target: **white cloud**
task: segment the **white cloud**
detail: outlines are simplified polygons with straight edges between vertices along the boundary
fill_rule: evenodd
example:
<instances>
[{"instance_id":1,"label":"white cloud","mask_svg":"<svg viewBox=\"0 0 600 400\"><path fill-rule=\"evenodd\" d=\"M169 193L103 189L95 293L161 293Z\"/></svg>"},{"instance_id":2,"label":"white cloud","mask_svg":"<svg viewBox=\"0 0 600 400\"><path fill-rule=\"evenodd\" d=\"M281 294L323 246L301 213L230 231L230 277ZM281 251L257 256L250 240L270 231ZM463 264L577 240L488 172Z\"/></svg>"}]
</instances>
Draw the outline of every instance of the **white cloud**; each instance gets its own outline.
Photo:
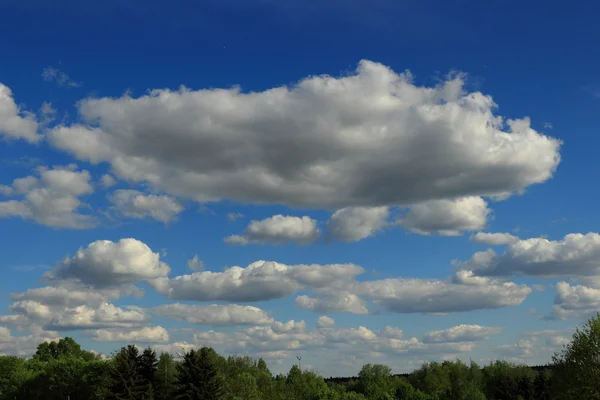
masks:
<instances>
[{"instance_id":1,"label":"white cloud","mask_svg":"<svg viewBox=\"0 0 600 400\"><path fill-rule=\"evenodd\" d=\"M558 140L542 135L531 128L529 119L507 120L493 114L495 104L490 97L478 92L465 93L461 76L457 75L434 87L415 87L410 73L398 74L377 62L361 61L355 74L338 78L327 76L311 76L290 87L277 87L262 92L242 93L239 88L171 91L158 89L136 99L127 94L120 98L87 98L78 103L82 124L57 126L47 135L52 145L91 163L108 162L117 176L132 182L146 182L155 190L200 201L230 200L332 210L355 206L409 205L425 201L470 196L490 196L514 192L549 179L560 161Z\"/></svg>"},{"instance_id":2,"label":"white cloud","mask_svg":"<svg viewBox=\"0 0 600 400\"><path fill-rule=\"evenodd\" d=\"M520 239L516 236L509 233L493 233L479 232L472 236L468 239L472 242L480 244L492 245L495 246L512 244L517 243Z\"/></svg>"},{"instance_id":3,"label":"white cloud","mask_svg":"<svg viewBox=\"0 0 600 400\"><path fill-rule=\"evenodd\" d=\"M170 222L176 218L178 214L182 212L184 208L175 198L165 195L145 194L136 190L122 189L114 192L109 198L114 205L114 209L118 210L121 214L128 217L140 219L151 218L164 223Z\"/></svg>"},{"instance_id":4,"label":"white cloud","mask_svg":"<svg viewBox=\"0 0 600 400\"><path fill-rule=\"evenodd\" d=\"M474 277L470 271L459 271L452 280L392 279L359 282L355 285L354 292L361 297L372 301L390 311L400 313L441 313L467 311L514 306L521 304L532 291L528 286L480 277Z\"/></svg>"},{"instance_id":5,"label":"white cloud","mask_svg":"<svg viewBox=\"0 0 600 400\"><path fill-rule=\"evenodd\" d=\"M244 217L244 214L237 212L231 212L227 214L227 218L229 222L235 222L236 220Z\"/></svg>"},{"instance_id":6,"label":"white cloud","mask_svg":"<svg viewBox=\"0 0 600 400\"><path fill-rule=\"evenodd\" d=\"M488 327L477 325L468 325L462 324L443 330L432 331L425 334L423 340L424 343L445 343L468 342L472 342L484 340L487 340L489 336L494 335L500 332L502 328L494 327Z\"/></svg>"},{"instance_id":7,"label":"white cloud","mask_svg":"<svg viewBox=\"0 0 600 400\"><path fill-rule=\"evenodd\" d=\"M374 234L389 224L388 219L389 215L389 211L388 207L383 206L381 207L351 207L340 209L333 214L327 224L328 236L336 240L347 242L352 242L364 239Z\"/></svg>"},{"instance_id":8,"label":"white cloud","mask_svg":"<svg viewBox=\"0 0 600 400\"><path fill-rule=\"evenodd\" d=\"M524 275L542 277L591 277L600 275L600 233L591 233L585 234L575 233L566 235L562 240L549 240L545 238L534 238L522 240L509 245L504 254L482 259L480 263L473 259L468 262L468 268L474 269L478 275L495 276Z\"/></svg>"},{"instance_id":9,"label":"white cloud","mask_svg":"<svg viewBox=\"0 0 600 400\"><path fill-rule=\"evenodd\" d=\"M129 327L138 325L147 321L149 317L143 312L134 308L123 308L112 305L114 304L105 303L94 309L87 306L80 306L70 309L70 308L62 310L59 314L53 316L47 324L48 328L54 330L64 330L91 329L101 327Z\"/></svg>"},{"instance_id":10,"label":"white cloud","mask_svg":"<svg viewBox=\"0 0 600 400\"><path fill-rule=\"evenodd\" d=\"M77 171L74 166L55 167L51 169L44 167L38 169L39 177L31 176L15 179L11 186L2 186L1 193L5 196L18 198L0 202L0 217L19 217L33 220L40 224L52 227L78 229L96 227L97 221L94 216L83 214L76 212L85 206L78 197L91 194L94 190L90 182L91 177L87 170Z\"/></svg>"},{"instance_id":11,"label":"white cloud","mask_svg":"<svg viewBox=\"0 0 600 400\"><path fill-rule=\"evenodd\" d=\"M160 255L154 252L144 243L132 238L126 238L116 242L105 240L99 240L91 243L85 248L80 248L74 256L65 258L55 269L45 274L51 280L74 280L96 288L116 287L144 280L149 280L167 276L170 271L170 267L160 260Z\"/></svg>"},{"instance_id":12,"label":"white cloud","mask_svg":"<svg viewBox=\"0 0 600 400\"><path fill-rule=\"evenodd\" d=\"M179 300L248 302L275 299L286 297L303 287L311 287L316 288L329 286L334 282L347 280L363 272L362 268L352 264L310 265L294 265L290 266L276 262L264 261L257 261L244 268L236 266L228 268L221 272L204 271L180 276L151 280L150 284L159 292L172 299Z\"/></svg>"},{"instance_id":13,"label":"white cloud","mask_svg":"<svg viewBox=\"0 0 600 400\"><path fill-rule=\"evenodd\" d=\"M243 245L250 244L276 244L296 243L304 245L314 242L320 235L320 231L317 225L317 221L307 216L300 217L290 216L276 215L260 221L252 220L245 230L243 235L235 235L225 238L225 242L231 244Z\"/></svg>"},{"instance_id":14,"label":"white cloud","mask_svg":"<svg viewBox=\"0 0 600 400\"><path fill-rule=\"evenodd\" d=\"M36 351L37 347L40 343L47 342L57 341L59 338L56 332L50 332L39 330L33 331L28 335L14 336L5 328L0 328L0 355L6 355L22 357L30 356Z\"/></svg>"},{"instance_id":15,"label":"white cloud","mask_svg":"<svg viewBox=\"0 0 600 400\"><path fill-rule=\"evenodd\" d=\"M0 136L7 140L22 139L32 143L37 143L41 141L43 137L37 133L38 129L38 123L35 117L32 113L21 110L19 106L15 103L11 89L0 83Z\"/></svg>"},{"instance_id":16,"label":"white cloud","mask_svg":"<svg viewBox=\"0 0 600 400\"><path fill-rule=\"evenodd\" d=\"M600 309L600 289L588 287L581 285L572 285L566 282L560 282L556 284L556 294L551 314L545 318L562 320L578 318L582 319L594 316Z\"/></svg>"},{"instance_id":17,"label":"white cloud","mask_svg":"<svg viewBox=\"0 0 600 400\"><path fill-rule=\"evenodd\" d=\"M409 212L398 222L406 228L414 232L421 234L426 234L437 233L447 236L458 236L464 231L473 231L483 229L487 223L487 219L491 212L487 205L486 201L479 197L466 197L453 200L434 200L428 201L411 206Z\"/></svg>"},{"instance_id":18,"label":"white cloud","mask_svg":"<svg viewBox=\"0 0 600 400\"><path fill-rule=\"evenodd\" d=\"M274 322L272 318L263 310L259 308L251 306L242 306L233 304L225 305L191 305L176 303L172 304L166 304L155 307L149 310L152 314L167 318L203 325L225 326L242 325L255 325L270 324Z\"/></svg>"},{"instance_id":19,"label":"white cloud","mask_svg":"<svg viewBox=\"0 0 600 400\"><path fill-rule=\"evenodd\" d=\"M69 76L69 75L62 71L57 68L50 66L47 67L42 70L42 77L44 81L56 83L58 86L65 87L79 87L83 84L73 81Z\"/></svg>"},{"instance_id":20,"label":"white cloud","mask_svg":"<svg viewBox=\"0 0 600 400\"><path fill-rule=\"evenodd\" d=\"M153 326L151 327L145 327L138 329L123 330L119 329L100 329L93 332L92 340L100 342L133 342L144 343L169 342L169 335L166 329L160 326Z\"/></svg>"},{"instance_id":21,"label":"white cloud","mask_svg":"<svg viewBox=\"0 0 600 400\"><path fill-rule=\"evenodd\" d=\"M108 174L104 174L101 178L100 181L101 185L105 188L108 188L113 186L116 184L116 180L115 179L112 175Z\"/></svg>"},{"instance_id":22,"label":"white cloud","mask_svg":"<svg viewBox=\"0 0 600 400\"><path fill-rule=\"evenodd\" d=\"M194 255L194 257L187 262L188 269L192 270L193 271L199 272L204 270L205 266L204 262L198 258L198 255Z\"/></svg>"},{"instance_id":23,"label":"white cloud","mask_svg":"<svg viewBox=\"0 0 600 400\"><path fill-rule=\"evenodd\" d=\"M34 326L39 326L52 331L91 329L103 327L130 327L139 325L148 320L148 315L133 307L121 308L109 303L104 303L90 306L86 305L68 306L57 304L46 304L33 300L20 300L12 303L9 308L13 315L0 316L0 322L28 329Z\"/></svg>"},{"instance_id":24,"label":"white cloud","mask_svg":"<svg viewBox=\"0 0 600 400\"><path fill-rule=\"evenodd\" d=\"M191 350L200 347L197 345L188 343L184 341L182 342L176 342L168 344L152 344L151 347L153 349L159 354L165 352L174 356L178 358L182 357L183 355Z\"/></svg>"},{"instance_id":25,"label":"white cloud","mask_svg":"<svg viewBox=\"0 0 600 400\"><path fill-rule=\"evenodd\" d=\"M320 316L317 320L317 327L320 328L326 328L331 327L335 325L335 321L334 319L327 316Z\"/></svg>"},{"instance_id":26,"label":"white cloud","mask_svg":"<svg viewBox=\"0 0 600 400\"><path fill-rule=\"evenodd\" d=\"M402 354L409 355L414 354L457 353L469 351L474 347L471 343L438 343L426 344L416 338L402 339L402 332L399 328L387 327L379 331L374 331L362 326L355 328L319 328L311 331L301 330L278 332L269 326L248 328L241 331L233 332L199 331L193 335L193 343L216 347L226 352L254 354L264 354L268 352L277 352L304 351L312 350L320 353L333 349L338 353L367 353L378 352Z\"/></svg>"},{"instance_id":27,"label":"white cloud","mask_svg":"<svg viewBox=\"0 0 600 400\"><path fill-rule=\"evenodd\" d=\"M323 290L323 292L329 292L324 294L318 298L312 298L306 295L298 296L295 300L295 304L300 308L314 311L314 312L326 314L327 313L341 313L364 314L368 314L368 310L364 301L355 294L345 291L337 291L331 292L328 290Z\"/></svg>"}]
</instances>

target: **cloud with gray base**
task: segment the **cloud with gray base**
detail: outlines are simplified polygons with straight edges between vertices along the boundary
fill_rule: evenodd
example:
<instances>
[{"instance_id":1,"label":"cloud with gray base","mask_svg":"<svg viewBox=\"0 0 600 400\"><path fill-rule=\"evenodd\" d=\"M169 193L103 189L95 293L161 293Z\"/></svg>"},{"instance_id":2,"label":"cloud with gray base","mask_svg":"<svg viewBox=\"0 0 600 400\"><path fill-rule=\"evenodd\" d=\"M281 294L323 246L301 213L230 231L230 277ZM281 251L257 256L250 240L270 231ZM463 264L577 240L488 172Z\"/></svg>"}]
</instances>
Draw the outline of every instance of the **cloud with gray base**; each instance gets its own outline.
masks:
<instances>
[{"instance_id":1,"label":"cloud with gray base","mask_svg":"<svg viewBox=\"0 0 600 400\"><path fill-rule=\"evenodd\" d=\"M0 185L0 194L11 199L0 202L0 218L17 217L28 220L32 220L42 225L58 228L83 229L95 227L98 223L97 217L90 215L78 212L87 205L81 201L81 197L93 193L94 189L90 182L91 178L90 173L85 170L78 170L74 165L52 167L37 167L37 176L31 176L15 179L11 185Z\"/></svg>"},{"instance_id":2,"label":"cloud with gray base","mask_svg":"<svg viewBox=\"0 0 600 400\"><path fill-rule=\"evenodd\" d=\"M228 89L177 90L158 89L136 99L128 95L118 98L86 98L78 103L79 123L58 125L47 134L49 142L54 148L68 152L78 159L95 164L106 161L121 180L150 184L155 191L203 202L229 200L245 203L280 204L291 207L336 210L348 207L407 206L428 201L474 196L496 196L516 192L551 178L560 160L560 141L534 131L528 118L508 119L494 114L496 106L491 97L479 92L466 92L462 75L455 75L433 87L416 86L410 73L398 73L379 63L362 60L353 74L337 77L318 75L308 77L293 85L272 88L259 92L244 93L239 87Z\"/></svg>"},{"instance_id":3,"label":"cloud with gray base","mask_svg":"<svg viewBox=\"0 0 600 400\"><path fill-rule=\"evenodd\" d=\"M591 232L586 234L576 233L568 234L559 240L550 240L542 237L519 240L509 245L503 254L497 254L491 249L484 252L476 253L470 260L456 263L457 266L474 270L477 275L486 276L501 276L520 275L549 278L564 277L580 278L600 276L600 234Z\"/></svg>"},{"instance_id":4,"label":"cloud with gray base","mask_svg":"<svg viewBox=\"0 0 600 400\"><path fill-rule=\"evenodd\" d=\"M237 245L260 244L269 244L278 245L292 243L296 243L302 245L306 245L316 241L321 234L317 224L317 221L307 216L300 217L292 216L276 215L259 221L255 220L251 221L242 235L234 235L226 237L224 241L229 244Z\"/></svg>"},{"instance_id":5,"label":"cloud with gray base","mask_svg":"<svg viewBox=\"0 0 600 400\"><path fill-rule=\"evenodd\" d=\"M39 143L44 137L38 133L38 122L34 114L24 110L16 104L12 92L10 88L0 83L0 137L6 140L15 140L20 139L32 143Z\"/></svg>"}]
</instances>

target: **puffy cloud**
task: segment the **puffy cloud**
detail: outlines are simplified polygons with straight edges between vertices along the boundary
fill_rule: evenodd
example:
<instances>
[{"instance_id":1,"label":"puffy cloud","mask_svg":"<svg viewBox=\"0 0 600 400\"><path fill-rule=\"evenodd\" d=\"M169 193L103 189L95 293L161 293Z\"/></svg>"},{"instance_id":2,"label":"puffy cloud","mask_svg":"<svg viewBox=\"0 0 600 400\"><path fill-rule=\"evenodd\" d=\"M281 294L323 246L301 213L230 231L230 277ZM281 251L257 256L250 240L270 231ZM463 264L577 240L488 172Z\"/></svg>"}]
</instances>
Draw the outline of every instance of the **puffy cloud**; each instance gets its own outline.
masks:
<instances>
[{"instance_id":1,"label":"puffy cloud","mask_svg":"<svg viewBox=\"0 0 600 400\"><path fill-rule=\"evenodd\" d=\"M13 336L8 329L0 326L0 355L5 355L23 357L31 356L36 350L39 343L57 341L59 338L55 332L48 332L40 330L32 331L29 335Z\"/></svg>"},{"instance_id":2,"label":"puffy cloud","mask_svg":"<svg viewBox=\"0 0 600 400\"><path fill-rule=\"evenodd\" d=\"M164 223L170 222L176 218L178 214L182 212L185 208L174 198L167 195L145 194L136 190L122 189L116 191L109 197L110 201L114 204L113 208L123 215L128 217L140 219L151 218Z\"/></svg>"},{"instance_id":3,"label":"puffy cloud","mask_svg":"<svg viewBox=\"0 0 600 400\"><path fill-rule=\"evenodd\" d=\"M358 241L366 238L372 235L389 224L388 220L389 214L389 208L384 206L379 207L351 207L340 209L333 214L327 224L328 232L329 237L339 241L350 242Z\"/></svg>"},{"instance_id":4,"label":"puffy cloud","mask_svg":"<svg viewBox=\"0 0 600 400\"><path fill-rule=\"evenodd\" d=\"M244 245L253 243L260 244L284 244L293 242L306 245L315 241L320 235L320 231L317 225L317 221L307 216L300 217L290 216L276 215L260 221L252 220L245 230L243 235L235 235L225 238L225 242L231 244Z\"/></svg>"},{"instance_id":5,"label":"puffy cloud","mask_svg":"<svg viewBox=\"0 0 600 400\"><path fill-rule=\"evenodd\" d=\"M92 329L100 327L129 327L138 325L148 320L148 316L143 312L137 309L133 308L126 309L115 306L112 304L106 303L94 309L84 305L73 308L68 308L53 316L47 324L48 328L54 330L65 330Z\"/></svg>"},{"instance_id":6,"label":"puffy cloud","mask_svg":"<svg viewBox=\"0 0 600 400\"><path fill-rule=\"evenodd\" d=\"M576 233L566 235L563 239L554 241L543 238L534 238L522 240L509 245L503 254L483 259L479 261L471 259L467 268L475 269L476 273L483 276L498 276L521 275L544 277L558 277L562 276L575 277L588 277L600 275L600 233L589 233L585 234Z\"/></svg>"},{"instance_id":7,"label":"puffy cloud","mask_svg":"<svg viewBox=\"0 0 600 400\"><path fill-rule=\"evenodd\" d=\"M560 282L556 284L556 294L552 310L552 314L546 317L549 319L557 319L561 320L577 318L588 318L595 315L600 309L600 289L587 287L582 285L572 285L566 282Z\"/></svg>"},{"instance_id":8,"label":"puffy cloud","mask_svg":"<svg viewBox=\"0 0 600 400\"><path fill-rule=\"evenodd\" d=\"M92 340L100 342L133 342L144 343L167 342L169 341L169 335L166 329L160 326L153 326L149 327L145 327L138 329L121 330L119 329L102 329L96 330L91 334L93 335Z\"/></svg>"},{"instance_id":9,"label":"puffy cloud","mask_svg":"<svg viewBox=\"0 0 600 400\"><path fill-rule=\"evenodd\" d=\"M361 282L356 284L354 291L359 296L372 301L390 311L400 313L439 313L469 311L480 309L490 309L520 305L532 291L528 286L480 277L474 277L470 271L459 271L455 277L451 280L395 279L387 279Z\"/></svg>"},{"instance_id":10,"label":"puffy cloud","mask_svg":"<svg viewBox=\"0 0 600 400\"><path fill-rule=\"evenodd\" d=\"M0 202L0 217L20 217L24 219L31 219L40 224L53 227L78 229L94 227L97 223L96 218L90 215L81 214L76 211L84 206L79 197L92 193L94 189L90 183L90 175L88 171L77 171L73 165L65 167L55 167L51 169L44 167L38 169L39 177L31 176L15 179L11 186L3 186L1 193L6 196L19 198Z\"/></svg>"},{"instance_id":11,"label":"puffy cloud","mask_svg":"<svg viewBox=\"0 0 600 400\"><path fill-rule=\"evenodd\" d=\"M320 316L317 320L317 327L320 328L326 328L331 327L335 325L335 321L334 319L327 316Z\"/></svg>"},{"instance_id":12,"label":"puffy cloud","mask_svg":"<svg viewBox=\"0 0 600 400\"><path fill-rule=\"evenodd\" d=\"M276 262L262 261L257 261L244 268L236 266L228 268L221 272L204 271L170 278L156 279L149 282L157 291L172 299L180 300L248 302L281 298L289 296L302 287L310 287L317 288L330 286L332 283L347 280L363 272L362 268L352 264L312 265L296 265L290 266Z\"/></svg>"},{"instance_id":13,"label":"puffy cloud","mask_svg":"<svg viewBox=\"0 0 600 400\"><path fill-rule=\"evenodd\" d=\"M74 280L96 288L103 288L127 285L138 281L154 279L167 276L170 271L170 267L160 260L160 255L154 252L143 242L130 238L126 238L116 242L101 240L93 242L86 248L80 248L74 256L65 258L55 269L45 274L51 280Z\"/></svg>"},{"instance_id":14,"label":"puffy cloud","mask_svg":"<svg viewBox=\"0 0 600 400\"><path fill-rule=\"evenodd\" d=\"M413 84L410 73L398 74L381 64L364 60L360 62L355 74L338 78L327 76L311 76L290 87L277 87L261 92L243 93L239 88L192 90L156 90L135 99L127 94L120 98L87 98L78 103L82 124L58 125L47 134L52 145L91 163L108 162L118 177L133 182L146 182L155 190L200 201L232 200L334 210L354 206L408 205L430 200L472 196L490 196L514 192L549 179L560 161L558 140L542 135L531 128L529 119L507 120L493 113L495 105L490 97L478 92L466 93L461 75L457 75L434 87L419 87Z\"/></svg>"},{"instance_id":15,"label":"puffy cloud","mask_svg":"<svg viewBox=\"0 0 600 400\"><path fill-rule=\"evenodd\" d=\"M487 202L480 197L464 197L452 200L433 200L413 205L403 219L399 221L400 224L411 231L421 234L426 234L437 233L447 236L458 236L464 231L473 231L483 229L487 223L487 219L491 211L487 206Z\"/></svg>"},{"instance_id":16,"label":"puffy cloud","mask_svg":"<svg viewBox=\"0 0 600 400\"><path fill-rule=\"evenodd\" d=\"M204 270L205 266L205 265L203 261L199 259L197 255L194 255L193 259L188 260L187 265L190 270L199 272L200 271Z\"/></svg>"},{"instance_id":17,"label":"puffy cloud","mask_svg":"<svg viewBox=\"0 0 600 400\"><path fill-rule=\"evenodd\" d=\"M135 326L147 321L148 317L144 312L132 307L121 308L109 303L103 303L96 305L87 305L67 306L59 304L45 304L38 301L25 299L13 302L9 307L9 311L13 312L13 315L0 316L0 322L17 326L17 327L30 329L35 326L40 326L47 330L73 330L90 329L102 327L128 327Z\"/></svg>"},{"instance_id":18,"label":"puffy cloud","mask_svg":"<svg viewBox=\"0 0 600 400\"><path fill-rule=\"evenodd\" d=\"M116 180L115 179L112 175L108 174L104 174L101 178L100 180L100 184L105 188L108 188L113 186L116 184Z\"/></svg>"},{"instance_id":19,"label":"puffy cloud","mask_svg":"<svg viewBox=\"0 0 600 400\"><path fill-rule=\"evenodd\" d=\"M318 313L343 313L345 312L355 314L368 314L368 310L364 301L355 294L345 291L335 291L333 292L325 293L319 298L312 298L306 295L298 296L295 300L295 305L303 309L311 310Z\"/></svg>"},{"instance_id":20,"label":"puffy cloud","mask_svg":"<svg viewBox=\"0 0 600 400\"><path fill-rule=\"evenodd\" d=\"M479 232L469 238L470 241L476 243L496 246L501 245L505 245L517 243L521 239L509 233L493 233Z\"/></svg>"},{"instance_id":21,"label":"puffy cloud","mask_svg":"<svg viewBox=\"0 0 600 400\"><path fill-rule=\"evenodd\" d=\"M123 295L141 295L141 290L135 287L129 287L114 289L92 290L88 287L78 285L74 285L64 282L59 286L48 286L29 289L23 292L11 294L12 299L18 301L31 300L43 304L51 306L70 307L81 305L97 306L111 299L117 299Z\"/></svg>"},{"instance_id":22,"label":"puffy cloud","mask_svg":"<svg viewBox=\"0 0 600 400\"><path fill-rule=\"evenodd\" d=\"M224 326L241 325L255 325L270 324L274 322L272 318L263 310L259 308L251 306L242 306L233 304L227 305L191 305L176 303L161 305L150 309L151 313L162 317L204 325Z\"/></svg>"},{"instance_id":23,"label":"puffy cloud","mask_svg":"<svg viewBox=\"0 0 600 400\"><path fill-rule=\"evenodd\" d=\"M463 324L443 330L432 331L425 334L423 340L424 343L444 343L471 342L485 340L490 336L500 332L502 328L494 327L486 327L478 325L467 325Z\"/></svg>"},{"instance_id":24,"label":"puffy cloud","mask_svg":"<svg viewBox=\"0 0 600 400\"><path fill-rule=\"evenodd\" d=\"M42 140L42 136L37 133L38 129L38 123L35 117L32 113L21 110L14 100L11 89L0 83L0 136L6 140L17 139L22 139L32 143L37 143Z\"/></svg>"}]
</instances>

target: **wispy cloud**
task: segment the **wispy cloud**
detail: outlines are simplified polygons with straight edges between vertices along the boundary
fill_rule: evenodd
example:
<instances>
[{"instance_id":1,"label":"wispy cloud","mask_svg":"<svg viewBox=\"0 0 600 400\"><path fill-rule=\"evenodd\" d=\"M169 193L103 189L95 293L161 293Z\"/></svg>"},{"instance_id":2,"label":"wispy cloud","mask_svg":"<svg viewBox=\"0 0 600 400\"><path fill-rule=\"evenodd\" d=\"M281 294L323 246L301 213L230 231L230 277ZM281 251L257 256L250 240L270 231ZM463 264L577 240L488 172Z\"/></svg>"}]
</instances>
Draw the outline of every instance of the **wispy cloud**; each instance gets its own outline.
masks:
<instances>
[{"instance_id":1,"label":"wispy cloud","mask_svg":"<svg viewBox=\"0 0 600 400\"><path fill-rule=\"evenodd\" d=\"M41 75L44 80L48 82L53 82L62 87L81 87L83 83L73 81L68 74L62 71L57 68L51 66L47 66L49 67L44 68Z\"/></svg>"}]
</instances>

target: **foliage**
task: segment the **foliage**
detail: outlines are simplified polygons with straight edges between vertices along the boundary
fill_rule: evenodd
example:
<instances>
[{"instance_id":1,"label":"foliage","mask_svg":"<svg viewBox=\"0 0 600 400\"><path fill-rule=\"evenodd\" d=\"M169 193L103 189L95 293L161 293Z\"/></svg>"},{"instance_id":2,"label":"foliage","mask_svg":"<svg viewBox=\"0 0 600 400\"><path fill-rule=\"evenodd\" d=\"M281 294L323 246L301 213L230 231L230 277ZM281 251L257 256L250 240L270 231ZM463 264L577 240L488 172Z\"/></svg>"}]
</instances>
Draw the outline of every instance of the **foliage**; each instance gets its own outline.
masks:
<instances>
[{"instance_id":1,"label":"foliage","mask_svg":"<svg viewBox=\"0 0 600 400\"><path fill-rule=\"evenodd\" d=\"M586 323L581 329L577 329L570 343L564 347L562 351L553 356L554 375L556 379L554 389L558 399L600 399L600 313Z\"/></svg>"},{"instance_id":2,"label":"foliage","mask_svg":"<svg viewBox=\"0 0 600 400\"><path fill-rule=\"evenodd\" d=\"M123 347L110 358L104 359L84 350L70 337L58 341L41 343L33 357L29 359L0 355L0 399L60 400L166 400L175 399L198 400L527 400L600 399L600 314L576 332L571 343L553 357L553 364L547 368L532 368L498 360L482 368L473 362L450 361L426 363L406 377L394 376L390 368L379 364L365 364L356 378L348 379L342 378L326 381L313 371L303 370L297 365L292 366L286 375L280 374L274 377L264 360L238 356L222 357L211 348L206 347L185 353L180 362L168 353L157 354L150 347L142 351L132 345Z\"/></svg>"}]
</instances>

